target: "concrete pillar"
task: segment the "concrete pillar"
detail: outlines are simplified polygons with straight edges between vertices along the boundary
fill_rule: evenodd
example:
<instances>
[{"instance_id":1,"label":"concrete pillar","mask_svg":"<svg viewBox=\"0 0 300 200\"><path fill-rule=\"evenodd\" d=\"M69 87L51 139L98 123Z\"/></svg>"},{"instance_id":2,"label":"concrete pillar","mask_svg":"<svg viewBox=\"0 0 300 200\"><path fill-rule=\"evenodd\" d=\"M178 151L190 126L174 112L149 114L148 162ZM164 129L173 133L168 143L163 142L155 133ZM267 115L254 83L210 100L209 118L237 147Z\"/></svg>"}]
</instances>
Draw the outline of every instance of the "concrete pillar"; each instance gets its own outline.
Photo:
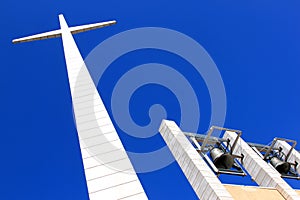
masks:
<instances>
[{"instance_id":1,"label":"concrete pillar","mask_svg":"<svg viewBox=\"0 0 300 200\"><path fill-rule=\"evenodd\" d=\"M244 154L243 166L252 177L253 179L258 185L266 187L272 187L276 188L279 192L285 199L296 200L300 200L300 198L296 192L282 179L280 174L260 157L241 137L239 139L233 153L236 154ZM229 138L231 145L234 141L237 136L236 132L226 131L223 137L225 139Z\"/></svg>"},{"instance_id":2,"label":"concrete pillar","mask_svg":"<svg viewBox=\"0 0 300 200\"><path fill-rule=\"evenodd\" d=\"M162 136L176 160L184 173L189 182L199 198L199 199L204 200L218 199L219 200L232 200L233 198L212 171L206 163L201 157L177 125L173 121L163 120L159 130Z\"/></svg>"},{"instance_id":3,"label":"concrete pillar","mask_svg":"<svg viewBox=\"0 0 300 200\"><path fill-rule=\"evenodd\" d=\"M128 157L120 139L108 114L104 104L90 75L82 58L68 26L62 15L59 16L60 21L62 38L69 81L72 99L74 113L80 145L88 191L90 200L97 200L101 199L105 200L128 199L148 199Z\"/></svg>"}]
</instances>

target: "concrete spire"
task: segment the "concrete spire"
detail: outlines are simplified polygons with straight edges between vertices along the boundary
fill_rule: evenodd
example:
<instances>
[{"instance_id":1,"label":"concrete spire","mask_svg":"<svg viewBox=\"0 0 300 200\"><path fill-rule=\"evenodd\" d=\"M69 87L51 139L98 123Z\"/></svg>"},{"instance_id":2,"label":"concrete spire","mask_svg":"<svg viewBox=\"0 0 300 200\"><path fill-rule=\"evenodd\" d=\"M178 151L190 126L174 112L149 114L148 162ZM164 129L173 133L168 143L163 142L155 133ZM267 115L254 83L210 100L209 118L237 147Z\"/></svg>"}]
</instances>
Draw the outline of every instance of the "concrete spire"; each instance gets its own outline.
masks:
<instances>
[{"instance_id":1,"label":"concrete spire","mask_svg":"<svg viewBox=\"0 0 300 200\"><path fill-rule=\"evenodd\" d=\"M95 200L104 199L108 200L113 199L148 199L136 174L110 118L94 83L88 71L72 35L73 34L106 26L111 25L116 23L116 21L111 21L86 25L72 27L68 27L63 15L59 15L61 29L13 40L13 43L18 43L57 37L62 37L63 46L71 93L74 113L79 140L88 190L90 200ZM120 163L114 166L113 163ZM118 151L110 150L113 149Z\"/></svg>"}]
</instances>

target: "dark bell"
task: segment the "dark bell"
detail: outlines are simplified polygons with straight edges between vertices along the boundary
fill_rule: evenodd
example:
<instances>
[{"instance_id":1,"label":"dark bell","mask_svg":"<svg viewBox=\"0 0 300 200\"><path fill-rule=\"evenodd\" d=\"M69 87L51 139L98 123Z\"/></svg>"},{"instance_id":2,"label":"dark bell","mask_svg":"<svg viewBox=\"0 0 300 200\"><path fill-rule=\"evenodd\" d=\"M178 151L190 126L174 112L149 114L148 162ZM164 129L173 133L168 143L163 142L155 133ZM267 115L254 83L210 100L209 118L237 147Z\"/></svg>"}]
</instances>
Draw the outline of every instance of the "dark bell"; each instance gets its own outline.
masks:
<instances>
[{"instance_id":1,"label":"dark bell","mask_svg":"<svg viewBox=\"0 0 300 200\"><path fill-rule=\"evenodd\" d=\"M234 164L234 160L232 156L228 153L224 153L221 149L217 148L213 148L210 152L210 154L212 158L214 165L218 168L224 169L228 169L232 168L233 164Z\"/></svg>"},{"instance_id":2,"label":"dark bell","mask_svg":"<svg viewBox=\"0 0 300 200\"><path fill-rule=\"evenodd\" d=\"M286 162L283 161L276 157L272 157L270 160L270 162L272 165L279 173L283 174L283 173L285 174L289 172L290 168L290 163Z\"/></svg>"}]
</instances>

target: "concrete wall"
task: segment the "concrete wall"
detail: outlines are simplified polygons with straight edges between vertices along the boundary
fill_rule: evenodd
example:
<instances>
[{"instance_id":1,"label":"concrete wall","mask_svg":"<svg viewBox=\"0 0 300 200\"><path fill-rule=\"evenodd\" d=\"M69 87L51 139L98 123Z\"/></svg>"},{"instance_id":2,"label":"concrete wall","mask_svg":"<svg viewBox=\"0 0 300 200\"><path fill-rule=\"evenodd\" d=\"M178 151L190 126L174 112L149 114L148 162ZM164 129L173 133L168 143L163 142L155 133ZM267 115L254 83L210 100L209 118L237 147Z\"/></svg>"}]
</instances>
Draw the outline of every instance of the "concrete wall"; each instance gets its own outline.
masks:
<instances>
[{"instance_id":1,"label":"concrete wall","mask_svg":"<svg viewBox=\"0 0 300 200\"><path fill-rule=\"evenodd\" d=\"M251 186L228 185L227 185L224 185L225 187L233 197L234 199L239 200L284 200L285 198L274 188L255 187Z\"/></svg>"}]
</instances>

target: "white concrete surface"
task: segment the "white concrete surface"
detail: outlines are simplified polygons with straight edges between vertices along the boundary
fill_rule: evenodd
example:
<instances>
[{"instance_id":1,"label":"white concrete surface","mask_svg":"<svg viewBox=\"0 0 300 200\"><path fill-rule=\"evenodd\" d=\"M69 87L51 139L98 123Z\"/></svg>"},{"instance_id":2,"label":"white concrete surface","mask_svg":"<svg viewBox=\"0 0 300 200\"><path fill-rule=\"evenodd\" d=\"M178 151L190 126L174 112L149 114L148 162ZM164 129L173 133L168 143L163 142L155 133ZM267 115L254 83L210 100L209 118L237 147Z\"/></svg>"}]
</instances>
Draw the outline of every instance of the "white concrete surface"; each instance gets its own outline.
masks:
<instances>
[{"instance_id":1,"label":"white concrete surface","mask_svg":"<svg viewBox=\"0 0 300 200\"><path fill-rule=\"evenodd\" d=\"M63 44L70 86L77 129L79 137L88 189L90 200L108 199L148 199L139 180L127 155L120 139L114 127L101 98L85 65L78 49L72 35L71 31L89 30L95 28L101 27L108 24L85 25L84 27L69 28L62 15L59 16L60 21ZM113 24L113 22L108 23Z\"/></svg>"}]
</instances>

